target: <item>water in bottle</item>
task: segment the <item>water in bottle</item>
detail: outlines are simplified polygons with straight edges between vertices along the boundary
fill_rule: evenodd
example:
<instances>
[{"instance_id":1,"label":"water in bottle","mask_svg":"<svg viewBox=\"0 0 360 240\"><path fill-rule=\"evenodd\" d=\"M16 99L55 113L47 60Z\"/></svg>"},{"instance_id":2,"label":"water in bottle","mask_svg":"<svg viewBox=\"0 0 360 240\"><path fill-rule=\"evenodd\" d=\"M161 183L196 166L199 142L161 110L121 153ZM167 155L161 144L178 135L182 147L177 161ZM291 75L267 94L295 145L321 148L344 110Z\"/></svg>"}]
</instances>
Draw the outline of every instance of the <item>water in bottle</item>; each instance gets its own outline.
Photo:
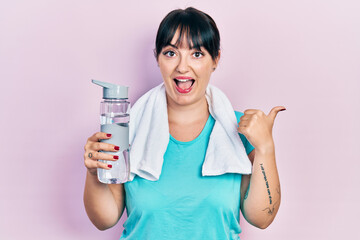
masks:
<instances>
[{"instance_id":1,"label":"water in bottle","mask_svg":"<svg viewBox=\"0 0 360 240\"><path fill-rule=\"evenodd\" d=\"M97 160L113 166L110 170L98 168L97 173L99 181L103 183L112 184L124 183L129 180L130 171L129 152L129 137L130 103L128 102L127 87L117 85L93 80L92 82L103 87L103 100L100 105L100 114L101 132L113 134L110 139L101 140L101 142L110 143L119 146L120 150L116 152L104 152L112 155L116 155L120 158L115 161Z\"/></svg>"}]
</instances>

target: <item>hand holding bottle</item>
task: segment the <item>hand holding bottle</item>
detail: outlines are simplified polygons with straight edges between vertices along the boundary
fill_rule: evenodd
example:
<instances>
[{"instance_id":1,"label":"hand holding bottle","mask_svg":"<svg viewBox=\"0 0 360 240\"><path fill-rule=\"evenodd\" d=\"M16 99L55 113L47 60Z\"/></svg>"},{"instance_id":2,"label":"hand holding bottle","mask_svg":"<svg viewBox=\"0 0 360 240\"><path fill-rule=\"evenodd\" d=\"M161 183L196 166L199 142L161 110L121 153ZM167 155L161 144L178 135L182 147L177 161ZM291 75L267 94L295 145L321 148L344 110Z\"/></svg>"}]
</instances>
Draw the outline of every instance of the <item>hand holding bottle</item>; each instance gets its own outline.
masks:
<instances>
[{"instance_id":1,"label":"hand holding bottle","mask_svg":"<svg viewBox=\"0 0 360 240\"><path fill-rule=\"evenodd\" d=\"M115 161L119 158L117 155L113 155L105 153L99 151L113 152L117 152L119 150L119 146L112 144L101 142L99 140L107 139L111 139L111 135L103 132L98 132L89 137L85 145L84 150L85 150L84 157L84 163L89 172L93 175L97 176L97 168L100 168L108 170L112 168L112 165L101 162L96 160L102 160Z\"/></svg>"},{"instance_id":2,"label":"hand holding bottle","mask_svg":"<svg viewBox=\"0 0 360 240\"><path fill-rule=\"evenodd\" d=\"M104 168L98 168L97 171L98 178L100 182L108 184L120 184L128 181L130 176L129 153L129 136L130 106L130 102L128 102L128 87L100 81L92 80L93 83L102 87L103 87L103 100L100 104L100 131L113 134L111 139L105 138L101 139L101 142L112 144L117 147L118 152L114 156L118 161L109 164L106 158L98 158L100 162L105 163L101 165L111 165L112 169ZM113 152L105 151L108 155ZM102 145L98 144L98 148ZM91 140L96 140L97 138Z\"/></svg>"}]
</instances>

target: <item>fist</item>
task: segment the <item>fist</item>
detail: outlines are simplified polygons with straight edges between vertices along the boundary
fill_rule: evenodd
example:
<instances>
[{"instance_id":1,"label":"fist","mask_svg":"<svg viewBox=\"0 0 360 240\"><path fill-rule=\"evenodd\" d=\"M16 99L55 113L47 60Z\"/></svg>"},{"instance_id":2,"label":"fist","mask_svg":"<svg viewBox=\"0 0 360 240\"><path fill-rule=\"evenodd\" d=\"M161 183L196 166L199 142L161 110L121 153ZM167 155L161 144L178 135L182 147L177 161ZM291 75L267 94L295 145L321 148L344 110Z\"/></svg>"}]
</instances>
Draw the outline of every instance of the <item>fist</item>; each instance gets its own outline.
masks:
<instances>
[{"instance_id":1,"label":"fist","mask_svg":"<svg viewBox=\"0 0 360 240\"><path fill-rule=\"evenodd\" d=\"M273 147L273 142L272 131L274 123L276 117L278 112L281 111L286 110L286 108L282 106L278 106L273 108L267 116L263 111L255 109L248 109L244 111L244 115L240 119L238 128L238 132L244 135L251 144L257 149L261 149L269 147Z\"/></svg>"}]
</instances>

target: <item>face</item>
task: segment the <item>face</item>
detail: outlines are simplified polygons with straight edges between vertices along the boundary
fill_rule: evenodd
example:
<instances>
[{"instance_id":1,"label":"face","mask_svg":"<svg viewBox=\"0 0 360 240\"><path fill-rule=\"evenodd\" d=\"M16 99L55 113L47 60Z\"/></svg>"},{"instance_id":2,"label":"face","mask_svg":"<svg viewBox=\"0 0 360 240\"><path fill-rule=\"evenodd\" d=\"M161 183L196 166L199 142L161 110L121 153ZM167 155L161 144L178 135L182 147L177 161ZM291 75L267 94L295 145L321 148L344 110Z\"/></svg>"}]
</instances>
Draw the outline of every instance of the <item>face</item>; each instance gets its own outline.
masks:
<instances>
[{"instance_id":1,"label":"face","mask_svg":"<svg viewBox=\"0 0 360 240\"><path fill-rule=\"evenodd\" d=\"M211 56L205 48L201 47L200 51L197 49L190 49L185 36L183 37L181 46L174 46L179 36L179 31L177 31L173 38L170 45L164 47L158 57L158 63L165 85L167 96L168 104L189 105L205 99L205 92L212 73L216 67L219 59L219 57L214 61Z\"/></svg>"}]
</instances>

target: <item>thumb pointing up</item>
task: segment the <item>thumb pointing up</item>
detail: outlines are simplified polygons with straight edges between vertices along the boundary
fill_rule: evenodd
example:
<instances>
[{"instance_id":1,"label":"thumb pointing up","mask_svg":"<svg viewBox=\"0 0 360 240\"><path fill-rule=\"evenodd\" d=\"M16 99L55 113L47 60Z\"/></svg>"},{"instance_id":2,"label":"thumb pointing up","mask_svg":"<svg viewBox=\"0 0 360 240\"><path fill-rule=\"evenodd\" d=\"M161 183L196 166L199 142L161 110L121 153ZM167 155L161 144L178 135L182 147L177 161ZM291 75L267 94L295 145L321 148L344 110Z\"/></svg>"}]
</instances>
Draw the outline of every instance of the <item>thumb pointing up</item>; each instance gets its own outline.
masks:
<instances>
[{"instance_id":1,"label":"thumb pointing up","mask_svg":"<svg viewBox=\"0 0 360 240\"><path fill-rule=\"evenodd\" d=\"M256 109L248 109L244 111L244 115L240 117L240 120L238 128L238 132L244 135L250 142L254 147L260 149L264 147L269 146L273 142L272 135L272 130L274 123L274 121L279 111L287 110L282 106L277 106L271 109L267 116L263 111Z\"/></svg>"},{"instance_id":2,"label":"thumb pointing up","mask_svg":"<svg viewBox=\"0 0 360 240\"><path fill-rule=\"evenodd\" d=\"M272 124L273 123L279 111L283 111L287 109L286 108L282 106L277 106L273 108L272 108L269 114L268 113L268 117L272 120Z\"/></svg>"}]
</instances>

